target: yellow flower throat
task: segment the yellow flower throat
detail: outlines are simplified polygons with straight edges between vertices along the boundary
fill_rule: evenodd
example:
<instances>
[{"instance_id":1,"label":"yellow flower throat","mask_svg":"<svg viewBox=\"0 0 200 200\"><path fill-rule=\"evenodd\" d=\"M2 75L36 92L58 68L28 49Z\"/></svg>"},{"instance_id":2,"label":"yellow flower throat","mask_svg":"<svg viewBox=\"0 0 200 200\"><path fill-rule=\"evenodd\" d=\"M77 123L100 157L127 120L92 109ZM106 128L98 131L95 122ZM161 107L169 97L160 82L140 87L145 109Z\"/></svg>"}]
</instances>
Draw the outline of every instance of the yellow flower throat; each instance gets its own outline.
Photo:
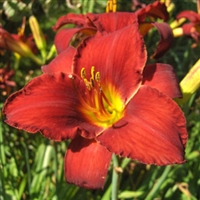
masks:
<instances>
[{"instance_id":1,"label":"yellow flower throat","mask_svg":"<svg viewBox=\"0 0 200 200\"><path fill-rule=\"evenodd\" d=\"M100 76L100 72L95 72L95 66L91 67L91 76L89 82L88 79L87 81L85 68L81 68L81 77L84 82L86 87L86 91L85 94L79 97L82 105L79 109L90 122L96 125L106 128L111 126L116 122L123 117L124 113L124 105L121 98L119 94L111 83L103 86L101 84Z\"/></svg>"}]
</instances>

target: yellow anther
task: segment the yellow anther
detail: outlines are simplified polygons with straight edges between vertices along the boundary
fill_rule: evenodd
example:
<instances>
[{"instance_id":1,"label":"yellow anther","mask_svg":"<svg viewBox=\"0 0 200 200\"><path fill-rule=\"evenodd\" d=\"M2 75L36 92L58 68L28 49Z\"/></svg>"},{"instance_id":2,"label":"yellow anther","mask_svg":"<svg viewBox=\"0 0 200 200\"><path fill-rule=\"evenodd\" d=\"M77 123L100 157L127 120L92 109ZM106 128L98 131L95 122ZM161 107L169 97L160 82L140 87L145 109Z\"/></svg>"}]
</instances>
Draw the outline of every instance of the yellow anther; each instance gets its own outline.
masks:
<instances>
[{"instance_id":1,"label":"yellow anther","mask_svg":"<svg viewBox=\"0 0 200 200\"><path fill-rule=\"evenodd\" d=\"M90 83L93 88L94 86L94 80L91 76L90 81Z\"/></svg>"},{"instance_id":2,"label":"yellow anther","mask_svg":"<svg viewBox=\"0 0 200 200\"><path fill-rule=\"evenodd\" d=\"M84 79L86 78L86 73L85 68L82 68L81 71L81 78Z\"/></svg>"},{"instance_id":3,"label":"yellow anther","mask_svg":"<svg viewBox=\"0 0 200 200\"><path fill-rule=\"evenodd\" d=\"M81 77L83 80L87 88L90 90L95 87L96 87L95 84L95 80L98 84L98 87L100 87L100 72L95 72L95 68L93 65L91 68L91 76L89 80L86 78L86 72L85 68L82 68L81 71Z\"/></svg>"},{"instance_id":4,"label":"yellow anther","mask_svg":"<svg viewBox=\"0 0 200 200\"><path fill-rule=\"evenodd\" d=\"M95 68L93 65L91 68L91 77L94 81Z\"/></svg>"},{"instance_id":5,"label":"yellow anther","mask_svg":"<svg viewBox=\"0 0 200 200\"><path fill-rule=\"evenodd\" d=\"M124 104L118 93L113 90L111 85L101 85L101 78L100 73L99 71L95 71L95 67L93 65L90 69L90 74L91 72L90 78L87 73L87 79L86 76L86 69L88 73L89 68L82 68L80 72L80 75L85 85L85 88L84 93L80 92L79 93L79 88L74 84L78 93L80 101L82 105L78 108L83 115L90 121L94 124L101 127L107 128L112 126L124 116ZM69 77L71 77L70 74Z\"/></svg>"},{"instance_id":6,"label":"yellow anther","mask_svg":"<svg viewBox=\"0 0 200 200\"><path fill-rule=\"evenodd\" d=\"M108 0L106 8L106 11L107 13L112 12L116 12L117 8L117 0Z\"/></svg>"},{"instance_id":7,"label":"yellow anther","mask_svg":"<svg viewBox=\"0 0 200 200\"><path fill-rule=\"evenodd\" d=\"M95 77L96 82L100 82L100 72L96 72Z\"/></svg>"}]
</instances>

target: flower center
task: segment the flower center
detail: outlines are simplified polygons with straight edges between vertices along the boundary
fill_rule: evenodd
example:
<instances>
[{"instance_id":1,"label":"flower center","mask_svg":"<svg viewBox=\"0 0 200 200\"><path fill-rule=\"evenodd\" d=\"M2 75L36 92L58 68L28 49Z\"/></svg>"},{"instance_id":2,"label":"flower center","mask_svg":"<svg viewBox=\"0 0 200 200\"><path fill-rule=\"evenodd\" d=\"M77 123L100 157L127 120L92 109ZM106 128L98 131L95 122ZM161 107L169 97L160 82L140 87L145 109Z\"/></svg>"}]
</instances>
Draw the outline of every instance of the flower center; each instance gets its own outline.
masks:
<instances>
[{"instance_id":1,"label":"flower center","mask_svg":"<svg viewBox=\"0 0 200 200\"><path fill-rule=\"evenodd\" d=\"M104 88L101 83L100 72L95 72L95 68L94 65L91 69L91 76L89 80L86 77L86 73L85 68L82 68L81 73L81 77L85 84L86 88L85 92L84 93L80 98L82 105L80 109L81 112L85 115L88 120L97 125L106 128L111 126L116 122L123 117L124 113L124 105L120 96L115 89L111 84L107 84Z\"/></svg>"}]
</instances>

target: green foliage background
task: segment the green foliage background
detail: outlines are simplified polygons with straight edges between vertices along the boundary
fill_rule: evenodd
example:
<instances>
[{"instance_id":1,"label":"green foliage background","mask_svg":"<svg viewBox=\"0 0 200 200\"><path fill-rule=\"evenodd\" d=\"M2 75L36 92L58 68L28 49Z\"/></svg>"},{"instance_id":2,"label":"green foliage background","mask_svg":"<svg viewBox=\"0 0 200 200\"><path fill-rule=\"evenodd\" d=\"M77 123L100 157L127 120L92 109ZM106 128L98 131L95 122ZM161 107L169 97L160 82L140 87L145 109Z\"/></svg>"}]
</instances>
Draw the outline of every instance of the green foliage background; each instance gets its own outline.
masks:
<instances>
[{"instance_id":1,"label":"green foliage background","mask_svg":"<svg viewBox=\"0 0 200 200\"><path fill-rule=\"evenodd\" d=\"M31 135L25 132L14 129L6 125L3 121L3 116L1 116L0 125L0 199L11 200L29 199L42 200L58 200L62 199L69 200L107 200L111 198L112 172L112 162L111 164L104 190L88 190L72 185L66 183L64 179L63 164L63 159L67 148L68 142L54 142L45 138L40 134ZM132 160L119 158L119 164L122 168L123 172L120 176L119 193L118 197L120 200L127 199L135 199L139 200L148 199L157 199L196 200L200 199L200 104L199 91L197 91L183 107L186 116L189 135L189 139L186 150L186 163L182 165L169 166L163 167L145 165ZM28 19L31 15L35 15L40 24L47 41L47 52L50 52L54 39L55 33L51 28L60 16L70 12L77 13L84 13L89 12L100 13L105 12L106 0L74 0L70 1L60 0L49 0L27 1L7 0L0 2L1 23L4 29L11 33L16 33L21 24L22 19L25 15ZM180 81L185 76L188 71L200 57L200 45L193 49L191 46L194 41L190 38L185 37L175 38L172 48L160 59L156 62L162 62L172 64ZM17 84L12 92L20 89L32 78L42 73L40 67L28 58L24 58L18 59L12 52L7 52L3 55L0 55L0 68L4 67L8 59L11 61L11 67L16 73L13 79ZM175 8L170 18L171 22L180 11L188 9L196 11L196 1L182 0L174 0ZM118 0L118 11L128 11L132 12L131 8L132 0ZM155 31L151 31L145 39L147 46L151 47L149 54L155 47L155 40L159 38L150 36L155 35ZM0 109L8 96L1 95ZM25 34L29 35L31 31L27 22ZM147 4L154 1L141 1Z\"/></svg>"}]
</instances>

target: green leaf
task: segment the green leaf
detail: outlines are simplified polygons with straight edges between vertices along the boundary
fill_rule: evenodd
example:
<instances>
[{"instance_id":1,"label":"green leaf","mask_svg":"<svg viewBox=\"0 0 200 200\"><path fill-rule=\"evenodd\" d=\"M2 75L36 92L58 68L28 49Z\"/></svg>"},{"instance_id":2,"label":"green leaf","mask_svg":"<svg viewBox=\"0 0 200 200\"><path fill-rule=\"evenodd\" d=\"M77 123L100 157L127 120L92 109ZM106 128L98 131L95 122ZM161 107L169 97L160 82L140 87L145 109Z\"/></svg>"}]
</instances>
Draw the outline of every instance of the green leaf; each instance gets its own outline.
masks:
<instances>
[{"instance_id":1,"label":"green leaf","mask_svg":"<svg viewBox=\"0 0 200 200\"><path fill-rule=\"evenodd\" d=\"M145 191L124 191L118 195L118 198L122 198L126 199L133 198L141 196L144 192Z\"/></svg>"}]
</instances>

